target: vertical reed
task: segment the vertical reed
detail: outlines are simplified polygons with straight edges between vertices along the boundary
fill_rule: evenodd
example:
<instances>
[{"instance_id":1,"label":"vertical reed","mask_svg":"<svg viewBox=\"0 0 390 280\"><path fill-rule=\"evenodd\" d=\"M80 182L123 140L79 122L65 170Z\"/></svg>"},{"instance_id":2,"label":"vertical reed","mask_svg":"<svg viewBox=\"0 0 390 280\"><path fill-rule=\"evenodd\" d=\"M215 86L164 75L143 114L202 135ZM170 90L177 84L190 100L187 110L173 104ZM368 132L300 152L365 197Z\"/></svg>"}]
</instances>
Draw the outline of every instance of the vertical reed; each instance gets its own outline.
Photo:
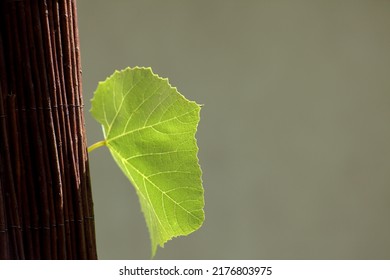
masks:
<instances>
[{"instance_id":1,"label":"vertical reed","mask_svg":"<svg viewBox=\"0 0 390 280\"><path fill-rule=\"evenodd\" d=\"M0 259L97 259L92 196L89 175L83 112L80 53L77 23L76 0L7 0L0 3Z\"/></svg>"}]
</instances>

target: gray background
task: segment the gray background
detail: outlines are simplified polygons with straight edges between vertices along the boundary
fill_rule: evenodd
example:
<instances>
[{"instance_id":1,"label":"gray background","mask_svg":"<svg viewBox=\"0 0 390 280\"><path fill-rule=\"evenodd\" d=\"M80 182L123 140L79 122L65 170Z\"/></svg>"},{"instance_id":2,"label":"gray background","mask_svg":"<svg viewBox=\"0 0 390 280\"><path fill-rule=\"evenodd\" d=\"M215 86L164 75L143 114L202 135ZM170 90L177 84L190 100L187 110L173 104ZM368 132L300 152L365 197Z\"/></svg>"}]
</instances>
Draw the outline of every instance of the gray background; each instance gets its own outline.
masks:
<instances>
[{"instance_id":1,"label":"gray background","mask_svg":"<svg viewBox=\"0 0 390 280\"><path fill-rule=\"evenodd\" d=\"M102 139L101 127L89 116L90 100L99 80L103 80L115 70L131 66L149 66L162 77L166 77L188 98L204 104L197 136L200 149L199 156L204 175L206 221L200 230L187 237L174 239L157 252L156 259L390 259L390 77L390 1L169 1L89 1L78 1L78 10L83 69L83 83L86 108L86 123L89 145ZM150 255L149 236L135 191L116 165L106 148L101 148L90 155L99 255L100 259L148 259Z\"/></svg>"}]
</instances>

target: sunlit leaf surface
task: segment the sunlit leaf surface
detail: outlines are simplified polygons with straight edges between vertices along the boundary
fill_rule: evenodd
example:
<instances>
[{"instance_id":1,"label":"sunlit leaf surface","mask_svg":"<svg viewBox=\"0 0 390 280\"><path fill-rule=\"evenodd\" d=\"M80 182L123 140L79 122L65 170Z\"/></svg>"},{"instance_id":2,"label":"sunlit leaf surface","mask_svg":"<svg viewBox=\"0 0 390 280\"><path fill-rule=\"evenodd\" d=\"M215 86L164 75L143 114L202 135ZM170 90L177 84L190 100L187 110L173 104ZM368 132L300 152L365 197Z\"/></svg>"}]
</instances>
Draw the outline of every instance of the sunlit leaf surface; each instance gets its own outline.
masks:
<instances>
[{"instance_id":1,"label":"sunlit leaf surface","mask_svg":"<svg viewBox=\"0 0 390 280\"><path fill-rule=\"evenodd\" d=\"M150 68L136 68L117 71L103 82L100 82L93 98L91 113L98 122L102 124L106 145L117 163L136 189L149 231L152 244L152 255L154 255L158 245L163 246L165 242L177 236L187 235L196 230L202 225L204 218L204 199L200 168L197 156L198 149L195 136L199 120L200 106L194 102L189 101L170 85L167 79L163 79L153 73ZM115 191L115 186L108 186Z\"/></svg>"}]
</instances>

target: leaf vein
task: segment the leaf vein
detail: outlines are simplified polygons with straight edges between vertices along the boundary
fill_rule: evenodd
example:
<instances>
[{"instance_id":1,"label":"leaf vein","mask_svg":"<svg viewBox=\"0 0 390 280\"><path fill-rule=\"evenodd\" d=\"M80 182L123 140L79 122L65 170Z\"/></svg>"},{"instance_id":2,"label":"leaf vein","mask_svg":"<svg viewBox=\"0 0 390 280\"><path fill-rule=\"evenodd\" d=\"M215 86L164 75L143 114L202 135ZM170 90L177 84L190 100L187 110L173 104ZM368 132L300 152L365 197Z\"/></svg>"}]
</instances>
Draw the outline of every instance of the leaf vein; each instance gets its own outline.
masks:
<instances>
[{"instance_id":1,"label":"leaf vein","mask_svg":"<svg viewBox=\"0 0 390 280\"><path fill-rule=\"evenodd\" d=\"M152 125L147 126L139 128L134 129L125 133L120 134L113 137L107 137L106 141L108 143L115 140L116 139L123 137L135 132L140 131L144 129L151 128L157 125L171 121L178 118L189 114L198 109L196 108L193 109L179 116L176 116L166 120L162 121L159 122Z\"/></svg>"},{"instance_id":2,"label":"leaf vein","mask_svg":"<svg viewBox=\"0 0 390 280\"><path fill-rule=\"evenodd\" d=\"M112 126L115 122L124 103L124 101L129 93L133 90L133 88L139 84L142 80L143 79L141 79L131 86L131 87L124 95L122 98L121 102L119 106L118 110L114 110L116 111L116 113L111 122L108 126L109 129L108 130L107 134L108 136L111 130ZM115 94L114 92L113 95Z\"/></svg>"}]
</instances>

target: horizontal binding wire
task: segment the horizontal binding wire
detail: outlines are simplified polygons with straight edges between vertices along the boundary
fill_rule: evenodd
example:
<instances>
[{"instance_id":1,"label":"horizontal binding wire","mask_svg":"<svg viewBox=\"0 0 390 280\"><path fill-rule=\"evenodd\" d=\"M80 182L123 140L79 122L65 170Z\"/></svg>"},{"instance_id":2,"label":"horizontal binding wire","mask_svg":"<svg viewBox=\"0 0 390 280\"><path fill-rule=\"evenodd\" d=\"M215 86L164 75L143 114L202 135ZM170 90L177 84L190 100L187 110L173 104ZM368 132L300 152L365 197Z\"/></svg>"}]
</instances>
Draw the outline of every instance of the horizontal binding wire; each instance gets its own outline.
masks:
<instances>
[{"instance_id":1,"label":"horizontal binding wire","mask_svg":"<svg viewBox=\"0 0 390 280\"><path fill-rule=\"evenodd\" d=\"M7 118L7 115L6 114L2 114L1 113L0 118Z\"/></svg>"},{"instance_id":2,"label":"horizontal binding wire","mask_svg":"<svg viewBox=\"0 0 390 280\"><path fill-rule=\"evenodd\" d=\"M92 220L95 218L91 216L87 216L89 217L84 217L84 219L68 219L64 220L64 223L56 224L52 224L49 226L30 226L30 225L23 227L15 225L8 225L10 226L4 225L0 225L0 233L4 233L8 231L9 228L23 230L25 229L30 230L30 229L37 230L42 229L49 230L52 228L62 227L65 226L66 223L75 222L82 222L85 220Z\"/></svg>"},{"instance_id":3,"label":"horizontal binding wire","mask_svg":"<svg viewBox=\"0 0 390 280\"><path fill-rule=\"evenodd\" d=\"M16 108L16 111L21 111L25 112L26 111L38 111L49 110L49 111L53 109L61 109L66 108L64 109L71 108L84 108L84 104L79 105L71 104L66 104L68 105L62 104L58 104L60 105L56 105L49 107L38 107L20 108ZM2 116L1 114L0 117Z\"/></svg>"},{"instance_id":4,"label":"horizontal binding wire","mask_svg":"<svg viewBox=\"0 0 390 280\"><path fill-rule=\"evenodd\" d=\"M6 224L0 224L0 233L6 233L8 230L8 228Z\"/></svg>"},{"instance_id":5,"label":"horizontal binding wire","mask_svg":"<svg viewBox=\"0 0 390 280\"><path fill-rule=\"evenodd\" d=\"M60 105L55 105L50 108L83 108L84 106L84 104L77 105L73 104L66 104L68 105L62 104L58 104Z\"/></svg>"},{"instance_id":6,"label":"horizontal binding wire","mask_svg":"<svg viewBox=\"0 0 390 280\"><path fill-rule=\"evenodd\" d=\"M26 230L52 230L50 229L60 227L65 225L61 224L58 224L58 225L42 226L33 227L31 226L26 226L25 229Z\"/></svg>"},{"instance_id":7,"label":"horizontal binding wire","mask_svg":"<svg viewBox=\"0 0 390 280\"><path fill-rule=\"evenodd\" d=\"M21 226L13 225L9 225L9 228L21 230L23 228Z\"/></svg>"},{"instance_id":8,"label":"horizontal binding wire","mask_svg":"<svg viewBox=\"0 0 390 280\"><path fill-rule=\"evenodd\" d=\"M82 219L68 219L64 220L64 223L54 224L49 225L51 226L33 226L29 225L24 227L26 229L31 230L29 229L37 230L41 229L48 230L52 228L60 227L64 227L66 223L67 224L76 222L80 223L84 221L85 220L94 220L94 217L90 216L89 217L85 217ZM21 227L13 226L9 226L12 227L19 228Z\"/></svg>"}]
</instances>

